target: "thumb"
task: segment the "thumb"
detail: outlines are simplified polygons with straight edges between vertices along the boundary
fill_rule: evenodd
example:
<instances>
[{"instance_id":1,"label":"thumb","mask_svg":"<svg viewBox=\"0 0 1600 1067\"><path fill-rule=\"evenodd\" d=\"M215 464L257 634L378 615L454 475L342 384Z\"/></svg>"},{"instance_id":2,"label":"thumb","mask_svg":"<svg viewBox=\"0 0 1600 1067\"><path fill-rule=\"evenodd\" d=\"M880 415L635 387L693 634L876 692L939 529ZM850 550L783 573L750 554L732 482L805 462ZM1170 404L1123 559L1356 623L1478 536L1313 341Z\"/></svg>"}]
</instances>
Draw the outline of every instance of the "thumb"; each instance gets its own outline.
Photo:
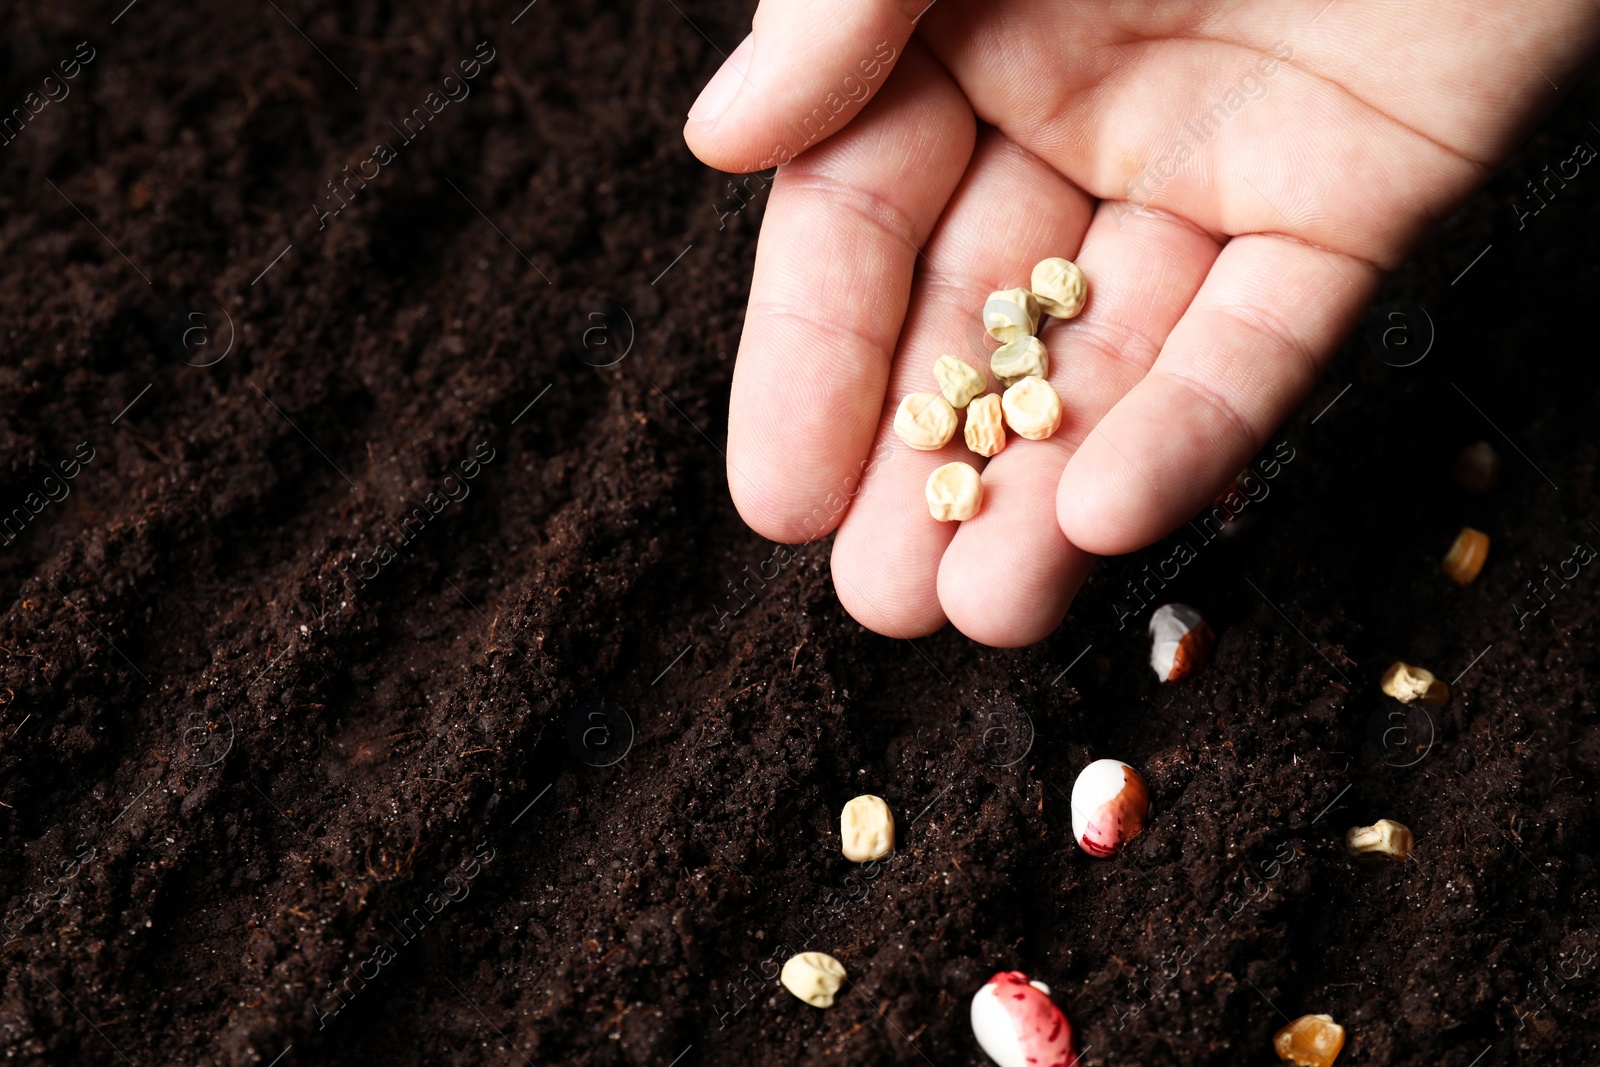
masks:
<instances>
[{"instance_id":1,"label":"thumb","mask_svg":"<svg viewBox=\"0 0 1600 1067\"><path fill-rule=\"evenodd\" d=\"M927 0L760 0L751 33L726 60L691 108L683 135L692 151L707 165L730 172L751 172L782 164L844 127L882 86L903 49Z\"/></svg>"}]
</instances>

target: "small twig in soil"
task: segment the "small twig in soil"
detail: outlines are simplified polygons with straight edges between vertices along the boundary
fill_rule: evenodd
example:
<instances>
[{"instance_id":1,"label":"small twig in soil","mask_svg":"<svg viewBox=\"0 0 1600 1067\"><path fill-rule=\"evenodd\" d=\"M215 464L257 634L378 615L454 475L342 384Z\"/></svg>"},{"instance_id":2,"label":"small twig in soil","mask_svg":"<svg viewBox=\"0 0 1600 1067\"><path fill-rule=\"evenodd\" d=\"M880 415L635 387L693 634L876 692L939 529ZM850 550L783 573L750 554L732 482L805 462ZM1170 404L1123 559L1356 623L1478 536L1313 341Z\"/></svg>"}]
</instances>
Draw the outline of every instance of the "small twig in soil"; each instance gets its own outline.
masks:
<instances>
[{"instance_id":1,"label":"small twig in soil","mask_svg":"<svg viewBox=\"0 0 1600 1067\"><path fill-rule=\"evenodd\" d=\"M175 466L174 461L169 459L151 443L130 430L125 432L138 444L142 446L152 454L164 466Z\"/></svg>"}]
</instances>

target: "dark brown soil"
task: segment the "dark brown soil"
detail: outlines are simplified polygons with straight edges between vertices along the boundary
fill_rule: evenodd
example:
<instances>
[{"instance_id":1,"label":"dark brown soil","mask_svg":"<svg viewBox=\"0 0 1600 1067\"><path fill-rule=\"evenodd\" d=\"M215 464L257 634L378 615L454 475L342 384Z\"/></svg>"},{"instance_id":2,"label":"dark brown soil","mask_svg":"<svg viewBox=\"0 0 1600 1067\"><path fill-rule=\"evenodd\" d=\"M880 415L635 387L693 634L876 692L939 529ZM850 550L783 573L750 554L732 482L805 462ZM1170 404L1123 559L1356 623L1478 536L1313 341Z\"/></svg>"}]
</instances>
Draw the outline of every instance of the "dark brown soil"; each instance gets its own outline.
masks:
<instances>
[{"instance_id":1,"label":"dark brown soil","mask_svg":"<svg viewBox=\"0 0 1600 1067\"><path fill-rule=\"evenodd\" d=\"M1574 546L1600 545L1592 321L1600 179L1585 170L1518 227L1523 182L1592 143L1600 91L1585 85L1389 288L1402 313L1352 341L1282 436L1277 473L1227 538L1182 531L1198 554L1163 591L1152 581L1177 542L1103 565L1053 639L1022 652L984 650L951 631L907 643L868 635L834 601L824 545L781 550L746 531L729 503L722 474L727 388L764 196L734 214L726 180L692 160L677 131L701 82L746 31L751 3L544 3L497 5L135 4L13 6L0 56L4 109L19 104L86 39L94 57L0 152L0 517L15 520L0 549L0 1047L14 1064L615 1064L980 1063L965 1006L994 970L1018 968L1053 985L1091 1064L1263 1064L1285 1016L1327 1011L1349 1029L1342 1063L1443 1066L1598 1063L1596 578ZM1144 769L1158 813L1147 834L1117 860L1093 861L1072 846L1067 796L1078 768L1105 755ZM1218 632L1217 663L1198 679L1158 686L1128 582L1204 609ZM839 806L859 791L884 795L902 819L901 851L877 869L856 872L832 845ZM807 948L838 956L852 984L829 1012L801 1005L771 979L785 955ZM1377 676L1398 657L1459 680L1449 705L1409 718L1378 696ZM1344 829L1385 815L1416 830L1414 862L1359 868L1341 850ZM1505 457L1500 487L1472 498L1445 476L1458 449L1481 438ZM1440 555L1464 523L1494 539L1482 579L1459 589L1439 573ZM400 122L476 55L471 94L406 132Z\"/></svg>"}]
</instances>

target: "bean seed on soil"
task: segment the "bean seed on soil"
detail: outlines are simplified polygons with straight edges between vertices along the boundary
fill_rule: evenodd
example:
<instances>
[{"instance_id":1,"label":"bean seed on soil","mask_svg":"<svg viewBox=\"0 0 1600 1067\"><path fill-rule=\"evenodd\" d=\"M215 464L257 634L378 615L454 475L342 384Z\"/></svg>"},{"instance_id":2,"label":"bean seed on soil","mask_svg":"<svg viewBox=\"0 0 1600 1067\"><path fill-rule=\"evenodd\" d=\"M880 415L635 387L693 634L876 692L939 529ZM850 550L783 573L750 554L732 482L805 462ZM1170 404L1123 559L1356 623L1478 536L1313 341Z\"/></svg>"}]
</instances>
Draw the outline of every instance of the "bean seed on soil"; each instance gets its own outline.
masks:
<instances>
[{"instance_id":1,"label":"bean seed on soil","mask_svg":"<svg viewBox=\"0 0 1600 1067\"><path fill-rule=\"evenodd\" d=\"M973 1033L982 1050L1000 1067L1045 1067L1049 1065L1070 1065L1076 1062L1071 1024L1051 999L1049 987L1043 982L1031 981L1020 971L996 973L973 997L970 1012Z\"/></svg>"},{"instance_id":2,"label":"bean seed on soil","mask_svg":"<svg viewBox=\"0 0 1600 1067\"><path fill-rule=\"evenodd\" d=\"M1213 633L1198 611L1187 605L1174 603L1160 607L1153 613L1148 627L1152 642L1150 665L1162 682L1174 682L1204 669L1209 664L1215 641Z\"/></svg>"},{"instance_id":3,"label":"bean seed on soil","mask_svg":"<svg viewBox=\"0 0 1600 1067\"><path fill-rule=\"evenodd\" d=\"M1098 858L1112 857L1144 829L1151 813L1151 804L1148 789L1142 776L1131 766L1113 759L1100 759L1091 763L1078 775L1072 791L1070 803L1074 838L1084 851Z\"/></svg>"}]
</instances>

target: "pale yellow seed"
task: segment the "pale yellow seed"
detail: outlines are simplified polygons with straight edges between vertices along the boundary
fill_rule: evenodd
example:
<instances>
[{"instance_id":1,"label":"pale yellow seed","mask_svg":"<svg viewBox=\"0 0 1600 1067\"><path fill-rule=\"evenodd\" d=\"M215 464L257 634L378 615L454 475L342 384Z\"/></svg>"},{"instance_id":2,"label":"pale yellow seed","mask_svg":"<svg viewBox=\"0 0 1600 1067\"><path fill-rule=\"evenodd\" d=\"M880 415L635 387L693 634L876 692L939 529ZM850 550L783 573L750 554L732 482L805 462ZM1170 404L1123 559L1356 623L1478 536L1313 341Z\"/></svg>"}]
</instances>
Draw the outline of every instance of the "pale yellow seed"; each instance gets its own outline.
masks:
<instances>
[{"instance_id":1,"label":"pale yellow seed","mask_svg":"<svg viewBox=\"0 0 1600 1067\"><path fill-rule=\"evenodd\" d=\"M1040 307L1032 292L1021 288L992 292L983 306L982 317L986 330L993 339L1003 342L1010 342L1036 333L1040 316Z\"/></svg>"},{"instance_id":2,"label":"pale yellow seed","mask_svg":"<svg viewBox=\"0 0 1600 1067\"><path fill-rule=\"evenodd\" d=\"M901 402L894 420L895 431L908 446L925 451L937 450L950 441L954 434L958 419L952 406L940 394L919 392L910 394Z\"/></svg>"},{"instance_id":3,"label":"pale yellow seed","mask_svg":"<svg viewBox=\"0 0 1600 1067\"><path fill-rule=\"evenodd\" d=\"M792 994L813 1007L826 1008L833 1006L836 995L846 977L846 971L839 961L822 952L810 951L791 957L783 966L780 973L780 981Z\"/></svg>"},{"instance_id":4,"label":"pale yellow seed","mask_svg":"<svg viewBox=\"0 0 1600 1067\"><path fill-rule=\"evenodd\" d=\"M1346 849L1353 855L1360 857L1385 857L1399 861L1406 860L1414 849L1414 836L1411 830L1402 824L1388 819L1380 819L1371 826L1350 828L1345 837Z\"/></svg>"},{"instance_id":5,"label":"pale yellow seed","mask_svg":"<svg viewBox=\"0 0 1600 1067\"><path fill-rule=\"evenodd\" d=\"M1087 297L1087 282L1080 268L1067 259L1057 257L1043 260L1034 267L1029 281L1038 305L1046 314L1058 318L1073 318L1081 312Z\"/></svg>"},{"instance_id":6,"label":"pale yellow seed","mask_svg":"<svg viewBox=\"0 0 1600 1067\"><path fill-rule=\"evenodd\" d=\"M1384 693L1404 703L1420 702L1424 704L1437 705L1446 703L1450 697L1448 684L1438 679L1428 670L1412 666L1397 660L1385 672L1380 681L1380 685Z\"/></svg>"},{"instance_id":7,"label":"pale yellow seed","mask_svg":"<svg viewBox=\"0 0 1600 1067\"><path fill-rule=\"evenodd\" d=\"M1002 345L991 355L990 371L1006 386L1012 385L1022 378L1032 376L1042 378L1048 377L1049 366L1047 349L1038 338L1029 336Z\"/></svg>"},{"instance_id":8,"label":"pale yellow seed","mask_svg":"<svg viewBox=\"0 0 1600 1067\"><path fill-rule=\"evenodd\" d=\"M934 375L940 386L941 395L956 409L966 408L972 400L985 392L988 385L983 374L955 356L945 355L939 357L934 366Z\"/></svg>"},{"instance_id":9,"label":"pale yellow seed","mask_svg":"<svg viewBox=\"0 0 1600 1067\"><path fill-rule=\"evenodd\" d=\"M1003 450L1006 444L1005 430L1003 421L1001 397L996 394L987 394L976 399L968 406L964 436L968 448L975 453L990 458Z\"/></svg>"},{"instance_id":10,"label":"pale yellow seed","mask_svg":"<svg viewBox=\"0 0 1600 1067\"><path fill-rule=\"evenodd\" d=\"M841 816L841 850L846 859L859 864L884 858L894 850L895 826L892 814L886 802L882 798L872 795L862 795L852 799L844 806Z\"/></svg>"},{"instance_id":11,"label":"pale yellow seed","mask_svg":"<svg viewBox=\"0 0 1600 1067\"><path fill-rule=\"evenodd\" d=\"M1038 377L1024 377L1007 389L1002 398L1002 405L1007 425L1015 432L1028 440L1044 440L1054 434L1060 425L1062 414L1062 406L1058 394L1048 382Z\"/></svg>"},{"instance_id":12,"label":"pale yellow seed","mask_svg":"<svg viewBox=\"0 0 1600 1067\"><path fill-rule=\"evenodd\" d=\"M960 462L952 462L939 467L930 474L924 489L931 516L938 521L964 521L976 515L982 504L982 487L980 475L973 466Z\"/></svg>"}]
</instances>

